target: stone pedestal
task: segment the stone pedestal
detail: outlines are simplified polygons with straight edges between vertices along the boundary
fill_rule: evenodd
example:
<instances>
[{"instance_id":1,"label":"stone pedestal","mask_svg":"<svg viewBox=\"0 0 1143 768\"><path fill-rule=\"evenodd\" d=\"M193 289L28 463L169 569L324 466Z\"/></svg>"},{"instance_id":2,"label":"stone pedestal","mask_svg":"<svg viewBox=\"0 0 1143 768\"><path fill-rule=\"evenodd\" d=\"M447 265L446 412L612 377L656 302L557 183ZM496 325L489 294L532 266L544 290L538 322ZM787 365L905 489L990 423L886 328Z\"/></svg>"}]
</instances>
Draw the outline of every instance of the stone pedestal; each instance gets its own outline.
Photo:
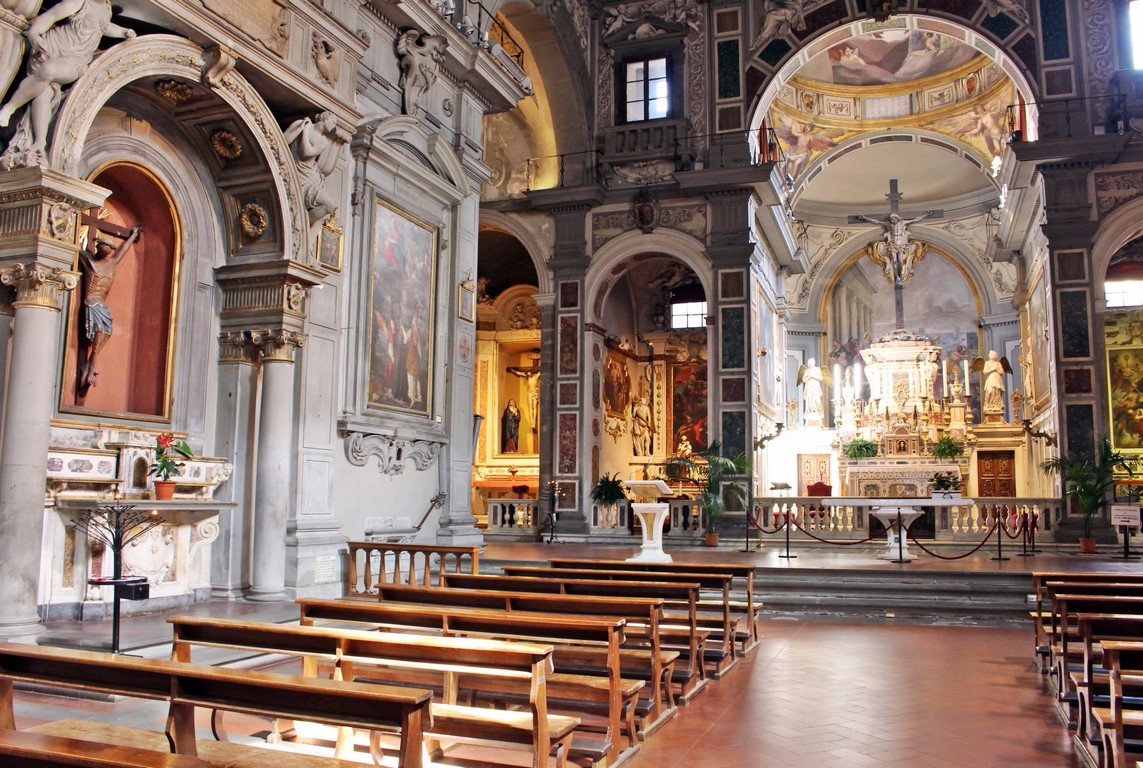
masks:
<instances>
[{"instance_id":1,"label":"stone pedestal","mask_svg":"<svg viewBox=\"0 0 1143 768\"><path fill-rule=\"evenodd\" d=\"M669 503L656 503L634 503L632 507L633 511L640 519L642 535L642 545L640 551L634 556L626 559L630 562L671 563L673 558L663 550L663 532L665 521L669 512Z\"/></svg>"}]
</instances>

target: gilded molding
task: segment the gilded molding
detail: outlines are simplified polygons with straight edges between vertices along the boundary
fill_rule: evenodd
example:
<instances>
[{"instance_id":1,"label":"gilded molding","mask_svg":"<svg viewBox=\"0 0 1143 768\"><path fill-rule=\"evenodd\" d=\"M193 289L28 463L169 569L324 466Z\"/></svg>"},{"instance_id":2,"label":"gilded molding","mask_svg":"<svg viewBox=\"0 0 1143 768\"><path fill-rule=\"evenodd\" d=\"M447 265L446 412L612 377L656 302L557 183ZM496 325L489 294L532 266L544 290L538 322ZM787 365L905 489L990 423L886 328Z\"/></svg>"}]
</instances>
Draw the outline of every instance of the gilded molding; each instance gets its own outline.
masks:
<instances>
[{"instance_id":1,"label":"gilded molding","mask_svg":"<svg viewBox=\"0 0 1143 768\"><path fill-rule=\"evenodd\" d=\"M60 311L62 294L72 290L77 286L79 277L78 273L56 268L34 265L17 264L0 270L0 282L15 289L15 299L12 303L13 308L28 307L39 307Z\"/></svg>"},{"instance_id":2,"label":"gilded molding","mask_svg":"<svg viewBox=\"0 0 1143 768\"><path fill-rule=\"evenodd\" d=\"M253 344L261 348L262 362L294 362L296 350L304 346L305 336L299 332L282 329L251 331L250 336Z\"/></svg>"},{"instance_id":3,"label":"gilded molding","mask_svg":"<svg viewBox=\"0 0 1143 768\"><path fill-rule=\"evenodd\" d=\"M260 362L260 349L253 341L249 332L243 331L224 331L219 334L219 362L224 363L238 363L256 365Z\"/></svg>"}]
</instances>

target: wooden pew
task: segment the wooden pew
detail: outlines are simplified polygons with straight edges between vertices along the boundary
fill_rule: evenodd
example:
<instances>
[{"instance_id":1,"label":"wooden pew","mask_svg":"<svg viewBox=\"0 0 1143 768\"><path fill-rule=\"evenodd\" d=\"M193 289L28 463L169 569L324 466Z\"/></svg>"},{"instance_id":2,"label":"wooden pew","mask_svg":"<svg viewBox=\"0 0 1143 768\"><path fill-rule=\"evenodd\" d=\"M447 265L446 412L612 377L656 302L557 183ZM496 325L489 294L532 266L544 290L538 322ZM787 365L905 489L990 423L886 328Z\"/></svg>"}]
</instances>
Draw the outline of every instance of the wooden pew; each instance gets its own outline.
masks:
<instances>
[{"instance_id":1,"label":"wooden pew","mask_svg":"<svg viewBox=\"0 0 1143 768\"><path fill-rule=\"evenodd\" d=\"M1057 593L1052 596L1051 607L1053 629L1049 641L1051 652L1051 662L1056 678L1056 691L1059 702L1070 702L1079 695L1072 688L1070 673L1082 669L1082 649L1075 634L1075 615L1079 613L1093 613L1138 615L1143 613L1143 597Z\"/></svg>"},{"instance_id":2,"label":"wooden pew","mask_svg":"<svg viewBox=\"0 0 1143 768\"><path fill-rule=\"evenodd\" d=\"M169 619L174 631L173 659L189 663L192 647L234 648L302 657L304 676L316 677L318 660L333 664L334 680L355 680L357 666L396 668L431 672L412 681L419 686L435 680L443 691L443 701L432 703L433 726L426 733L444 739L531 750L533 768L547 768L549 755L555 752L557 768L566 766L568 746L579 719L548 714L547 683L553 647L543 645L469 638L413 636L306 626L289 626L217 619L178 617ZM478 673L482 676L522 681L528 688L527 712L512 712L457 705L458 676ZM344 757L352 750L352 733L339 732L337 756ZM405 684L409 681L397 674L394 684Z\"/></svg>"},{"instance_id":3,"label":"wooden pew","mask_svg":"<svg viewBox=\"0 0 1143 768\"><path fill-rule=\"evenodd\" d=\"M1033 575L1033 584L1036 606L1030 613L1033 620L1034 638L1034 660L1041 672L1046 673L1050 668L1051 649L1047 638L1056 631L1050 607L1052 594L1061 590L1074 594L1120 594L1127 595L1143 593L1143 577L1136 579L1129 574L1108 574L1082 573L1073 579L1056 572L1041 572Z\"/></svg>"},{"instance_id":4,"label":"wooden pew","mask_svg":"<svg viewBox=\"0 0 1143 768\"><path fill-rule=\"evenodd\" d=\"M570 711L579 712L603 711L607 726L598 751L607 753L612 764L637 753L636 732L645 735L674 717L677 711L673 705L665 710L660 702L649 700L645 708L639 712L641 728L636 728L637 703L645 681L621 677L623 664L651 667L648 653L621 649L626 621L622 618L586 618L460 607L365 603L346 600L298 599L302 625L311 626L318 622L348 623L376 628L438 632L446 636L489 637L541 641L555 645L555 672L548 677L549 701L573 702ZM581 674L567 670L582 669L586 664L602 668L601 674ZM619 736L622 732L628 736L626 748L620 749ZM667 662L668 668L674 664L675 653Z\"/></svg>"},{"instance_id":5,"label":"wooden pew","mask_svg":"<svg viewBox=\"0 0 1143 768\"><path fill-rule=\"evenodd\" d=\"M1103 667L1109 672L1110 688L1110 707L1093 707L1092 716L1101 733L1105 758L1103 763L1106 768L1125 768L1143 759L1143 709L1124 707L1125 690L1135 690L1137 696L1143 692L1143 641L1102 641L1101 645L1103 653Z\"/></svg>"},{"instance_id":6,"label":"wooden pew","mask_svg":"<svg viewBox=\"0 0 1143 768\"><path fill-rule=\"evenodd\" d=\"M685 609L685 616L678 617L683 624L680 632L675 624L664 619L660 627L660 636L666 646L677 646L687 663L678 680L681 687L680 700L687 701L705 685L704 646L709 633L698 626L697 609L701 586L697 581L677 583L652 581L576 580L514 576L447 574L442 577L442 585L450 588L487 590L501 592L518 592L609 597L660 598L667 604L679 606ZM712 649L712 663L716 669L724 657L719 649Z\"/></svg>"},{"instance_id":7,"label":"wooden pew","mask_svg":"<svg viewBox=\"0 0 1143 768\"><path fill-rule=\"evenodd\" d=\"M144 749L112 745L36 733L0 729L0 765L16 768L218 768L215 764L197 758Z\"/></svg>"},{"instance_id":8,"label":"wooden pew","mask_svg":"<svg viewBox=\"0 0 1143 768\"><path fill-rule=\"evenodd\" d=\"M1077 705L1074 720L1077 732L1077 740L1090 749L1094 739L1098 745L1098 734L1092 725L1091 710L1096 706L1108 706L1109 688L1109 676L1101 669L1102 654L1100 640L1143 640L1143 615L1077 613L1075 620L1078 640L1083 649L1083 665L1081 670L1072 672L1071 677L1077 693ZM1073 720L1069 711L1069 723Z\"/></svg>"},{"instance_id":9,"label":"wooden pew","mask_svg":"<svg viewBox=\"0 0 1143 768\"><path fill-rule=\"evenodd\" d=\"M286 718L373 730L400 730L399 767L422 768L423 732L433 723L430 708L432 694L429 690L370 685L309 679L296 676L215 668L170 661L142 659L118 655L5 643L0 644L0 729L14 730L13 683L20 682L170 702L166 734L174 754L198 757L194 718L196 706L276 718Z\"/></svg>"},{"instance_id":10,"label":"wooden pew","mask_svg":"<svg viewBox=\"0 0 1143 768\"><path fill-rule=\"evenodd\" d=\"M686 563L650 563L621 560L575 558L551 558L548 563L555 568L573 568L641 571L660 573L691 574L696 573L712 573L729 575L742 582L746 598L744 602L731 601L731 607L745 613L747 617L747 635L744 640L743 653L748 653L754 650L760 642L758 620L758 614L762 607L761 601L755 601L755 566L751 564L713 563L690 564Z\"/></svg>"},{"instance_id":11,"label":"wooden pew","mask_svg":"<svg viewBox=\"0 0 1143 768\"><path fill-rule=\"evenodd\" d=\"M736 663L739 655L736 644L738 618L731 604L731 588L734 577L726 574L702 573L680 574L659 572L653 573L638 571L553 568L540 566L502 566L503 575L561 580L598 581L644 581L682 584L697 583L701 589L716 591L721 597L716 601L699 599L696 604L698 627L711 630L711 639L721 640L721 648L706 649L704 660L714 663L714 677L720 677ZM675 614L668 611L664 618L668 622L674 619L687 620L688 616ZM686 602L667 600L666 605L690 609ZM704 613L704 609L714 609L713 613ZM743 633L740 638L745 641L747 634Z\"/></svg>"}]
</instances>

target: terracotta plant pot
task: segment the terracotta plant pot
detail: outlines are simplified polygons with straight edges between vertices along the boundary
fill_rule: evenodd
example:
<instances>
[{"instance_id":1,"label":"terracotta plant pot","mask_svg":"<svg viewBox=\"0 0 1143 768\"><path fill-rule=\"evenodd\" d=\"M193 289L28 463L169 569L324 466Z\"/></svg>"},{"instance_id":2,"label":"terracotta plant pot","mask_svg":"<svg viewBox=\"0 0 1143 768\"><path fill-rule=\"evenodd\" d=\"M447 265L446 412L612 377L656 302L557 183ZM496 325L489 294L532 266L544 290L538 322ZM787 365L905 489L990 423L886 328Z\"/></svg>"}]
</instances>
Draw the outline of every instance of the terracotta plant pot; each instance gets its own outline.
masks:
<instances>
[{"instance_id":1,"label":"terracotta plant pot","mask_svg":"<svg viewBox=\"0 0 1143 768\"><path fill-rule=\"evenodd\" d=\"M715 532L706 532L704 535L704 545L708 547L717 547L719 542L719 533Z\"/></svg>"},{"instance_id":2,"label":"terracotta plant pot","mask_svg":"<svg viewBox=\"0 0 1143 768\"><path fill-rule=\"evenodd\" d=\"M1096 542L1094 538L1080 538L1078 541L1080 554L1092 554L1096 553Z\"/></svg>"},{"instance_id":3,"label":"terracotta plant pot","mask_svg":"<svg viewBox=\"0 0 1143 768\"><path fill-rule=\"evenodd\" d=\"M171 481L155 480L153 483L156 500L171 500L174 496L176 485L176 481Z\"/></svg>"}]
</instances>

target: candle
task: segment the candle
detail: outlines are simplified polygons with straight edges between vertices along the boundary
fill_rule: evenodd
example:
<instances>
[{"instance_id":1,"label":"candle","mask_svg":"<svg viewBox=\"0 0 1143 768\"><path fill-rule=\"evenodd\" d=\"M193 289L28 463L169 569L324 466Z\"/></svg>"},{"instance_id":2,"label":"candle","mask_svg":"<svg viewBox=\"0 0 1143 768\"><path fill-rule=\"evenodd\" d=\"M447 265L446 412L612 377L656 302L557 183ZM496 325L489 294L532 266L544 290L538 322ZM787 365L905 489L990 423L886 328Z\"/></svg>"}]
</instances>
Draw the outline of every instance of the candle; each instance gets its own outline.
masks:
<instances>
[{"instance_id":1,"label":"candle","mask_svg":"<svg viewBox=\"0 0 1143 768\"><path fill-rule=\"evenodd\" d=\"M854 366L855 372L854 379L854 383L857 399L861 399L864 386L862 377L863 373L862 367L860 363L856 363Z\"/></svg>"},{"instance_id":2,"label":"candle","mask_svg":"<svg viewBox=\"0 0 1143 768\"><path fill-rule=\"evenodd\" d=\"M947 394L948 388L947 365L947 359L942 359L942 395Z\"/></svg>"},{"instance_id":3,"label":"candle","mask_svg":"<svg viewBox=\"0 0 1143 768\"><path fill-rule=\"evenodd\" d=\"M840 403L841 397L842 375L841 365L835 362L834 371L834 400Z\"/></svg>"},{"instance_id":4,"label":"candle","mask_svg":"<svg viewBox=\"0 0 1143 768\"><path fill-rule=\"evenodd\" d=\"M966 398L970 395L969 368L969 363L967 359L963 361L964 377L964 394Z\"/></svg>"}]
</instances>

